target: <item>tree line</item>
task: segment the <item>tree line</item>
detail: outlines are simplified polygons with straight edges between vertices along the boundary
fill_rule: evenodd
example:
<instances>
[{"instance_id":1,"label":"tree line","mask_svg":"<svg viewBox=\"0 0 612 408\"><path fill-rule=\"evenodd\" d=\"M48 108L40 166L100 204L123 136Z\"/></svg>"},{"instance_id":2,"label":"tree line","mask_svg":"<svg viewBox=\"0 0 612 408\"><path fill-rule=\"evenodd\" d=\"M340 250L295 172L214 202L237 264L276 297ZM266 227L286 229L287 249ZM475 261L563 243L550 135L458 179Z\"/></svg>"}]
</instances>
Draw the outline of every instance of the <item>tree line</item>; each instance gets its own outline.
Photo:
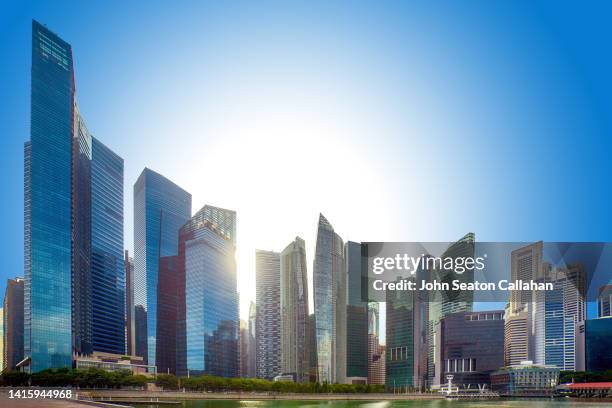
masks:
<instances>
[{"instance_id":1,"label":"tree line","mask_svg":"<svg viewBox=\"0 0 612 408\"><path fill-rule=\"evenodd\" d=\"M23 386L58 387L68 387L110 389L128 388L133 389L142 389L149 383L153 383L165 390L181 390L201 392L209 391L216 392L258 392L291 393L378 393L386 391L383 385L355 384L342 384L277 382L253 378L226 378L207 375L186 377L180 377L170 374L158 374L155 378L142 375L133 375L130 370L121 370L111 372L96 368L91 368L86 370L62 368L63 369L48 369L32 374L15 371L4 373L0 378L0 385L16 387Z\"/></svg>"},{"instance_id":2,"label":"tree line","mask_svg":"<svg viewBox=\"0 0 612 408\"><path fill-rule=\"evenodd\" d=\"M574 371L560 371L559 383L561 384L575 382L579 383L590 382L612 382L612 370L608 370L601 372L596 372Z\"/></svg>"}]
</instances>

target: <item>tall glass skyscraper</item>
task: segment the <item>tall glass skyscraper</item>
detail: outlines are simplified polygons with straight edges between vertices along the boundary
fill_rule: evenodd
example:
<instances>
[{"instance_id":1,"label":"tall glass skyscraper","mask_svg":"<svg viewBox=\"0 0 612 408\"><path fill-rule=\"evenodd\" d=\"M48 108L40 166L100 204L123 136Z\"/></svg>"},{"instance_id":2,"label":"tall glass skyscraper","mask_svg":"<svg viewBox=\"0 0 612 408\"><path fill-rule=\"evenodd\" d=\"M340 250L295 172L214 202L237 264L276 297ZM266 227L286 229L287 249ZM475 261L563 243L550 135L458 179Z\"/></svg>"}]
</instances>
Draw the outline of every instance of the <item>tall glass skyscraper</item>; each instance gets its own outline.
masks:
<instances>
[{"instance_id":1,"label":"tall glass skyscraper","mask_svg":"<svg viewBox=\"0 0 612 408\"><path fill-rule=\"evenodd\" d=\"M126 288L123 245L123 176L124 166L123 159L95 138L92 138L91 187L91 297L92 319L92 343L94 351L122 354L126 353L125 324L125 304Z\"/></svg>"},{"instance_id":2,"label":"tall glass skyscraper","mask_svg":"<svg viewBox=\"0 0 612 408\"><path fill-rule=\"evenodd\" d=\"M576 347L577 329L586 319L586 274L581 264L568 265L563 268L553 268L545 262L543 280L553 284L553 290L534 292L535 324L535 364L554 365L562 370L577 371L577 356L579 352Z\"/></svg>"},{"instance_id":3,"label":"tall glass skyscraper","mask_svg":"<svg viewBox=\"0 0 612 408\"><path fill-rule=\"evenodd\" d=\"M188 372L195 374L206 374L227 377L238 377L239 371L238 338L239 322L234 235L235 231L235 212L211 207L204 207L181 230L181 235L188 229L192 234L189 240L185 240L184 260L185 264L186 342L186 363ZM220 212L226 212L225 216L221 216Z\"/></svg>"},{"instance_id":4,"label":"tall glass skyscraper","mask_svg":"<svg viewBox=\"0 0 612 408\"><path fill-rule=\"evenodd\" d=\"M415 360L414 351L414 333L415 319L418 315L414 309L414 300L415 294L411 291L387 291L386 296L386 360L385 364L386 372L386 387L390 389L402 388L414 385L413 377Z\"/></svg>"},{"instance_id":5,"label":"tall glass skyscraper","mask_svg":"<svg viewBox=\"0 0 612 408\"><path fill-rule=\"evenodd\" d=\"M160 257L173 256L178 254L179 229L188 221L191 215L191 195L187 192L163 176L145 167L134 186L134 238L135 300L136 318L146 316L146 328L143 322L136 322L137 329L135 334L140 335L143 328L146 333L146 339L136 338L137 350L142 353L142 346L146 343L146 355L142 355L150 365L156 365L157 306L159 263Z\"/></svg>"},{"instance_id":6,"label":"tall glass skyscraper","mask_svg":"<svg viewBox=\"0 0 612 408\"><path fill-rule=\"evenodd\" d=\"M25 225L26 236L25 243L25 297L24 304L25 344L25 355L31 359L31 371L37 371L52 367L71 367L72 340L71 329L72 319L71 306L71 166L74 108L74 92L72 52L70 45L38 22L33 21L32 32L31 119L31 139L25 149Z\"/></svg>"},{"instance_id":7,"label":"tall glass skyscraper","mask_svg":"<svg viewBox=\"0 0 612 408\"><path fill-rule=\"evenodd\" d=\"M125 283L122 264L123 238L123 160L91 136L76 104L73 63L71 46L44 26L34 20L32 31L31 140L25 144L24 191L25 195L24 220L25 250L24 347L29 369L34 372L47 368L72 366L72 353L89 354L94 350L125 353L124 308Z\"/></svg>"},{"instance_id":8,"label":"tall glass skyscraper","mask_svg":"<svg viewBox=\"0 0 612 408\"><path fill-rule=\"evenodd\" d=\"M187 375L187 313L186 292L187 279L186 272L186 243L196 238L196 233L207 225L226 239L235 247L236 241L236 212L217 207L205 205L179 229L178 256L176 262L176 272L173 278L177 285L168 284L163 290L170 293L164 294L165 300L161 306L168 310L172 303L173 295L176 303L176 319L173 321L167 318L170 314L165 311L161 329L171 333L173 327L176 334L175 344L169 346L164 350L158 346L158 351L164 353L163 363L173 357L168 355L174 352L176 371L177 375ZM169 367L172 372L174 367ZM158 335L161 334L158 328Z\"/></svg>"},{"instance_id":9,"label":"tall glass skyscraper","mask_svg":"<svg viewBox=\"0 0 612 408\"><path fill-rule=\"evenodd\" d=\"M345 245L344 249L347 272L347 284L348 288L347 303L347 357L346 355L347 363L347 378L362 379L367 379L368 375L368 302L362 301L362 280L361 247L359 243L349 241Z\"/></svg>"},{"instance_id":10,"label":"tall glass skyscraper","mask_svg":"<svg viewBox=\"0 0 612 408\"><path fill-rule=\"evenodd\" d=\"M256 352L257 356L256 363L256 373L258 378L272 379L281 373L281 336L280 293L280 253L271 251L256 250Z\"/></svg>"},{"instance_id":11,"label":"tall glass skyscraper","mask_svg":"<svg viewBox=\"0 0 612 408\"><path fill-rule=\"evenodd\" d=\"M318 376L318 382L337 383L345 383L346 377L346 273L344 255L344 244L339 235L335 233L333 227L324 216L320 214L318 226L313 278L317 352Z\"/></svg>"},{"instance_id":12,"label":"tall glass skyscraper","mask_svg":"<svg viewBox=\"0 0 612 408\"><path fill-rule=\"evenodd\" d=\"M284 375L288 374L293 375L296 382L308 382L310 369L309 342L310 331L308 325L309 321L308 306L308 292L305 241L297 236L281 253L280 274L281 344L281 370Z\"/></svg>"}]
</instances>

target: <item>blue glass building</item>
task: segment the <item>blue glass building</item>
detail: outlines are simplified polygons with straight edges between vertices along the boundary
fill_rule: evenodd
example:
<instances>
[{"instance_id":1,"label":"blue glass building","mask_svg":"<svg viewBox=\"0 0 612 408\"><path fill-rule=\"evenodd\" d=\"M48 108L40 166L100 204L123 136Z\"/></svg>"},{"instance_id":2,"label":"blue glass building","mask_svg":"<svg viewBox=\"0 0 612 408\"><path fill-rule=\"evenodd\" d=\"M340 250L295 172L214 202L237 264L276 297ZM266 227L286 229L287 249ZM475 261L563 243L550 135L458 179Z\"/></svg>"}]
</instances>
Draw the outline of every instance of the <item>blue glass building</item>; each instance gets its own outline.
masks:
<instances>
[{"instance_id":1,"label":"blue glass building","mask_svg":"<svg viewBox=\"0 0 612 408\"><path fill-rule=\"evenodd\" d=\"M227 377L237 377L239 373L238 348L238 300L235 255L235 212L206 206L202 209L181 229L181 236L189 237L184 241L186 324L186 366L190 374L206 374ZM219 215L223 212L227 213L222 217L225 222L220 223L205 212L210 211Z\"/></svg>"},{"instance_id":2,"label":"blue glass building","mask_svg":"<svg viewBox=\"0 0 612 408\"><path fill-rule=\"evenodd\" d=\"M339 235L335 233L333 227L324 216L320 213L318 227L313 277L315 323L318 372L316 377L320 383L344 383L346 375L346 303L347 299L346 278L346 272L344 260L344 244Z\"/></svg>"},{"instance_id":3,"label":"blue glass building","mask_svg":"<svg viewBox=\"0 0 612 408\"><path fill-rule=\"evenodd\" d=\"M146 341L146 355L142 355L150 365L156 365L157 304L157 299L159 264L159 258L178 255L178 240L179 230L189 219L191 215L191 195L187 192L163 176L145 167L134 186L134 265L135 284L134 301L136 309L140 306L138 316L146 315L146 328L142 322L136 322L138 335L143 331L147 333L146 339L136 338L137 347L142 353L142 346Z\"/></svg>"},{"instance_id":4,"label":"blue glass building","mask_svg":"<svg viewBox=\"0 0 612 408\"><path fill-rule=\"evenodd\" d=\"M52 367L70 367L72 350L71 275L71 163L73 132L74 94L73 67L71 46L38 22L33 21L32 33L31 110L31 139L25 148L25 172L24 189L25 195L24 224L25 236L24 353L30 360L30 370L35 372Z\"/></svg>"},{"instance_id":5,"label":"blue glass building","mask_svg":"<svg viewBox=\"0 0 612 408\"><path fill-rule=\"evenodd\" d=\"M31 140L25 144L24 194L25 282L24 307L24 350L29 369L34 372L47 368L72 366L72 353L89 354L95 351L125 353L124 305L125 285L122 256L123 246L123 160L109 149L93 138L87 128L76 103L73 63L71 46L35 20L32 27Z\"/></svg>"},{"instance_id":6,"label":"blue glass building","mask_svg":"<svg viewBox=\"0 0 612 408\"><path fill-rule=\"evenodd\" d=\"M123 159L93 137L92 150L91 175L91 278L92 336L93 350L119 354L124 354L126 350L125 327L125 274L123 254L123 174L124 166Z\"/></svg>"},{"instance_id":7,"label":"blue glass building","mask_svg":"<svg viewBox=\"0 0 612 408\"><path fill-rule=\"evenodd\" d=\"M586 320L585 348L586 364L586 370L590 372L600 372L612 369L612 353L609 352L612 348L612 317L601 318Z\"/></svg>"}]
</instances>

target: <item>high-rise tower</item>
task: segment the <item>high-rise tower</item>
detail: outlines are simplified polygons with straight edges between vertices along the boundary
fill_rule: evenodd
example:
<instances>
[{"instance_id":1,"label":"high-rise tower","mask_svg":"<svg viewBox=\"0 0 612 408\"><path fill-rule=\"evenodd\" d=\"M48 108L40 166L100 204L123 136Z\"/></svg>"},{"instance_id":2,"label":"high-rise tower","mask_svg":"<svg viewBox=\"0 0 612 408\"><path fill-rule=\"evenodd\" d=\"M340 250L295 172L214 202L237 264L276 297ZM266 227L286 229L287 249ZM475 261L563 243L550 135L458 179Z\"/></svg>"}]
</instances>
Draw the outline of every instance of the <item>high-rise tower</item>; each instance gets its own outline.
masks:
<instances>
[{"instance_id":1,"label":"high-rise tower","mask_svg":"<svg viewBox=\"0 0 612 408\"><path fill-rule=\"evenodd\" d=\"M346 379L346 303L347 299L346 280L346 270L344 256L344 243L326 218L320 213L315 254L313 278L318 372L318 381L330 383L344 383Z\"/></svg>"},{"instance_id":2,"label":"high-rise tower","mask_svg":"<svg viewBox=\"0 0 612 408\"><path fill-rule=\"evenodd\" d=\"M280 301L280 253L271 251L256 250L256 356L256 370L258 378L272 379L281 373L281 345L280 332L281 328Z\"/></svg>"},{"instance_id":3,"label":"high-rise tower","mask_svg":"<svg viewBox=\"0 0 612 408\"><path fill-rule=\"evenodd\" d=\"M310 365L309 345L308 292L305 244L303 239L297 238L283 250L280 257L280 303L281 325L281 374L292 374L296 382L308 382Z\"/></svg>"},{"instance_id":4,"label":"high-rise tower","mask_svg":"<svg viewBox=\"0 0 612 408\"><path fill-rule=\"evenodd\" d=\"M145 167L134 186L134 274L135 284L134 293L136 318L146 317L146 322L134 322L137 327L136 334L140 336L144 330L146 334L146 339L136 338L137 350L139 354L143 352L142 348L146 343L145 360L151 365L156 365L157 313L158 285L160 258L178 255L179 230L189 219L191 215L191 195L187 192L163 176Z\"/></svg>"}]
</instances>

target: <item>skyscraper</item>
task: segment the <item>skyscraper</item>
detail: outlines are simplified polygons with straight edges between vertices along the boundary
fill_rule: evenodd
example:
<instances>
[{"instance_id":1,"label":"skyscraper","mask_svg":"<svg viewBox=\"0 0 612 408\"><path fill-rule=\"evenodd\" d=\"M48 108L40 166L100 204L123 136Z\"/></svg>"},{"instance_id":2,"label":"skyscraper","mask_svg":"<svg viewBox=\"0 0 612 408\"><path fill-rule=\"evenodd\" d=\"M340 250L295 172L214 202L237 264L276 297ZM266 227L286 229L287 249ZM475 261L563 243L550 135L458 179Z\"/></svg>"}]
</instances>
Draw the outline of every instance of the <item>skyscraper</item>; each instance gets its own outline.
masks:
<instances>
[{"instance_id":1,"label":"skyscraper","mask_svg":"<svg viewBox=\"0 0 612 408\"><path fill-rule=\"evenodd\" d=\"M612 317L612 284L610 285L606 285L602 286L599 290L598 297L598 317Z\"/></svg>"},{"instance_id":2,"label":"skyscraper","mask_svg":"<svg viewBox=\"0 0 612 408\"><path fill-rule=\"evenodd\" d=\"M490 383L489 375L504 365L504 328L503 311L499 310L492 311L470 312L463 312L448 314L441 320L436 335L436 340L440 345L436 359L441 367L440 371L436 373L440 377L435 382L442 385L449 374L454 376L453 383L460 386L466 386L470 385L474 388Z\"/></svg>"},{"instance_id":3,"label":"skyscraper","mask_svg":"<svg viewBox=\"0 0 612 408\"><path fill-rule=\"evenodd\" d=\"M344 255L346 262L348 295L347 298L347 309L346 313L347 319L346 372L347 380L352 381L367 381L368 373L368 302L362 301L362 275L361 252L361 244L349 241L345 244Z\"/></svg>"},{"instance_id":4,"label":"skyscraper","mask_svg":"<svg viewBox=\"0 0 612 408\"><path fill-rule=\"evenodd\" d=\"M11 370L15 368L17 364L23 360L24 356L24 282L23 278L15 278L7 281L3 305L3 322L2 324L4 332L3 341L4 345L3 350L3 359L4 369Z\"/></svg>"},{"instance_id":5,"label":"skyscraper","mask_svg":"<svg viewBox=\"0 0 612 408\"><path fill-rule=\"evenodd\" d=\"M388 389L403 389L414 386L413 376L414 374L414 328L415 324L414 301L415 294L411 291L386 291L386 339L385 384Z\"/></svg>"},{"instance_id":6,"label":"skyscraper","mask_svg":"<svg viewBox=\"0 0 612 408\"><path fill-rule=\"evenodd\" d=\"M281 373L281 342L280 333L281 329L280 300L280 254L271 251L256 250L256 329L257 377L271 380Z\"/></svg>"},{"instance_id":7,"label":"skyscraper","mask_svg":"<svg viewBox=\"0 0 612 408\"><path fill-rule=\"evenodd\" d=\"M3 308L0 308L0 371L1 373L4 367L4 317Z\"/></svg>"},{"instance_id":8,"label":"skyscraper","mask_svg":"<svg viewBox=\"0 0 612 408\"><path fill-rule=\"evenodd\" d=\"M509 296L509 302L505 314L505 359L506 365L514 365L526 360L535 361L536 357L535 348L535 324L534 315L535 311L534 292L527 290L511 290ZM511 281L521 280L526 281L543 279L544 274L543 251L543 245L541 241L515 250L511 254Z\"/></svg>"},{"instance_id":9,"label":"skyscraper","mask_svg":"<svg viewBox=\"0 0 612 408\"><path fill-rule=\"evenodd\" d=\"M125 250L124 262L126 286L126 297L125 302L126 306L126 346L128 355L136 355L135 336L134 313L135 315L134 304L134 263L133 258L129 256L128 250Z\"/></svg>"},{"instance_id":10,"label":"skyscraper","mask_svg":"<svg viewBox=\"0 0 612 408\"><path fill-rule=\"evenodd\" d=\"M297 236L282 252L280 256L280 303L281 325L281 373L285 375L293 375L295 382L308 382L310 365L309 356L309 338L310 332L308 326L308 291L305 241Z\"/></svg>"},{"instance_id":11,"label":"skyscraper","mask_svg":"<svg viewBox=\"0 0 612 408\"><path fill-rule=\"evenodd\" d=\"M436 364L435 356L440 354L439 345L434 341L435 334L439 327L440 320L449 314L460 312L471 312L473 304L473 292L466 290L458 291L452 290L444 291L428 292L426 304L421 301L417 314L428 318L427 326L426 346L427 352L427 382L429 386L437 386L436 379L439 379L440 366ZM460 239L450 245L440 257L445 258L451 258L474 257L475 245L475 233L468 233ZM466 271L462 274L457 274L452 271L434 269L430 271L418 271L426 274L423 278L418 280L434 279L438 281L451 281L456 279L463 283L473 282L474 278L473 271ZM418 369L423 360L423 356L417 356L420 362L414 367ZM423 380L417 379L416 384L422 384ZM418 348L422 348L420 344L414 344ZM417 331L414 335L420 338ZM419 330L424 329L420 324Z\"/></svg>"},{"instance_id":12,"label":"skyscraper","mask_svg":"<svg viewBox=\"0 0 612 408\"><path fill-rule=\"evenodd\" d=\"M249 318L247 324L248 340L247 351L248 355L247 368L247 377L252 378L256 378L256 310L256 305L254 302L250 302L249 313Z\"/></svg>"},{"instance_id":13,"label":"skyscraper","mask_svg":"<svg viewBox=\"0 0 612 408\"><path fill-rule=\"evenodd\" d=\"M123 159L95 138L92 138L91 185L91 252L90 271L91 275L92 343L94 351L125 354L126 350L125 327L125 310L126 288L124 263L123 226L123 172L124 168Z\"/></svg>"},{"instance_id":14,"label":"skyscraper","mask_svg":"<svg viewBox=\"0 0 612 408\"><path fill-rule=\"evenodd\" d=\"M25 317L25 355L30 358L30 370L34 372L51 367L70 367L72 349L71 246L72 224L72 174L73 126L75 102L75 88L71 46L44 26L33 20L32 31L31 119L31 140L25 144L25 176L24 180L25 204L24 210L25 250Z\"/></svg>"},{"instance_id":15,"label":"skyscraper","mask_svg":"<svg viewBox=\"0 0 612 408\"><path fill-rule=\"evenodd\" d=\"M24 311L26 368L34 372L53 367L70 367L72 353L89 354L95 351L125 353L124 305L125 285L122 259L123 243L123 160L91 135L79 110L76 100L71 46L38 22L33 21L32 45L31 140L25 144L24 194L24 243L25 288Z\"/></svg>"},{"instance_id":16,"label":"skyscraper","mask_svg":"<svg viewBox=\"0 0 612 408\"><path fill-rule=\"evenodd\" d=\"M206 374L227 377L237 377L239 373L238 334L239 326L235 252L235 225L236 219L235 212L214 207L203 207L181 230L181 237L187 229L193 234L185 243L185 257L186 347L186 363L188 372L195 374ZM226 216L214 217L221 212L226 212Z\"/></svg>"},{"instance_id":17,"label":"skyscraper","mask_svg":"<svg viewBox=\"0 0 612 408\"><path fill-rule=\"evenodd\" d=\"M178 255L178 243L179 229L189 220L191 213L191 195L163 176L145 167L134 186L134 264L135 286L134 290L135 308L139 308L135 317L146 316L146 321L134 323L146 332L146 339L136 337L136 343L141 345L146 344L146 355L141 355L149 365L156 365L157 308L159 267L159 258ZM137 346L137 351L142 353L142 348ZM138 336L140 330L135 330Z\"/></svg>"},{"instance_id":18,"label":"skyscraper","mask_svg":"<svg viewBox=\"0 0 612 408\"><path fill-rule=\"evenodd\" d=\"M562 370L577 371L577 354L576 339L579 334L578 327L586 318L586 278L584 269L581 264L568 265L563 268L552 268L545 264L543 281L553 284L553 290L534 292L535 310L535 363L556 366Z\"/></svg>"},{"instance_id":19,"label":"skyscraper","mask_svg":"<svg viewBox=\"0 0 612 408\"><path fill-rule=\"evenodd\" d=\"M243 378L248 378L248 341L249 335L248 330L248 326L247 322L240 318L239 325L239 376Z\"/></svg>"},{"instance_id":20,"label":"skyscraper","mask_svg":"<svg viewBox=\"0 0 612 408\"><path fill-rule=\"evenodd\" d=\"M176 306L166 302L165 308L175 307L177 315L176 320L169 320L164 325L167 331L171 332L173 327L176 332L176 343L170 346L176 350L176 374L181 375L188 375L187 359L188 355L187 334L187 307L188 307L186 290L189 283L187 276L187 242L197 239L202 228L210 228L218 234L235 249L236 241L236 212L217 207L205 205L180 228L178 242L178 256L176 266L176 272L169 275L169 279L174 279L176 286L168 284L168 288L173 294L165 298L169 300L176 299ZM238 330L238 321L236 320L233 330L237 342ZM212 303L210 307L217 307ZM166 350L166 354L172 350ZM230 313L231 309L225 312Z\"/></svg>"},{"instance_id":21,"label":"skyscraper","mask_svg":"<svg viewBox=\"0 0 612 408\"><path fill-rule=\"evenodd\" d=\"M176 374L177 366L177 349L179 310L179 287L185 284L180 278L181 262L180 255L159 257L159 264L157 302L156 363L158 372Z\"/></svg>"},{"instance_id":22,"label":"skyscraper","mask_svg":"<svg viewBox=\"0 0 612 408\"><path fill-rule=\"evenodd\" d=\"M379 341L379 306L378 302L370 302L368 308L368 384L385 384L384 376L385 377L384 357L383 350Z\"/></svg>"},{"instance_id":23,"label":"skyscraper","mask_svg":"<svg viewBox=\"0 0 612 408\"><path fill-rule=\"evenodd\" d=\"M346 270L344 256L344 244L339 235L335 233L333 227L324 216L320 214L318 226L315 254L313 278L317 352L318 376L319 382L336 383L344 383L346 379L346 303L347 299L346 280Z\"/></svg>"},{"instance_id":24,"label":"skyscraper","mask_svg":"<svg viewBox=\"0 0 612 408\"><path fill-rule=\"evenodd\" d=\"M585 321L586 330L585 337L585 349L586 371L593 372L600 372L608 370L612 367L612 353L609 352L612 347L612 317L603 317L605 318L590 319Z\"/></svg>"}]
</instances>

